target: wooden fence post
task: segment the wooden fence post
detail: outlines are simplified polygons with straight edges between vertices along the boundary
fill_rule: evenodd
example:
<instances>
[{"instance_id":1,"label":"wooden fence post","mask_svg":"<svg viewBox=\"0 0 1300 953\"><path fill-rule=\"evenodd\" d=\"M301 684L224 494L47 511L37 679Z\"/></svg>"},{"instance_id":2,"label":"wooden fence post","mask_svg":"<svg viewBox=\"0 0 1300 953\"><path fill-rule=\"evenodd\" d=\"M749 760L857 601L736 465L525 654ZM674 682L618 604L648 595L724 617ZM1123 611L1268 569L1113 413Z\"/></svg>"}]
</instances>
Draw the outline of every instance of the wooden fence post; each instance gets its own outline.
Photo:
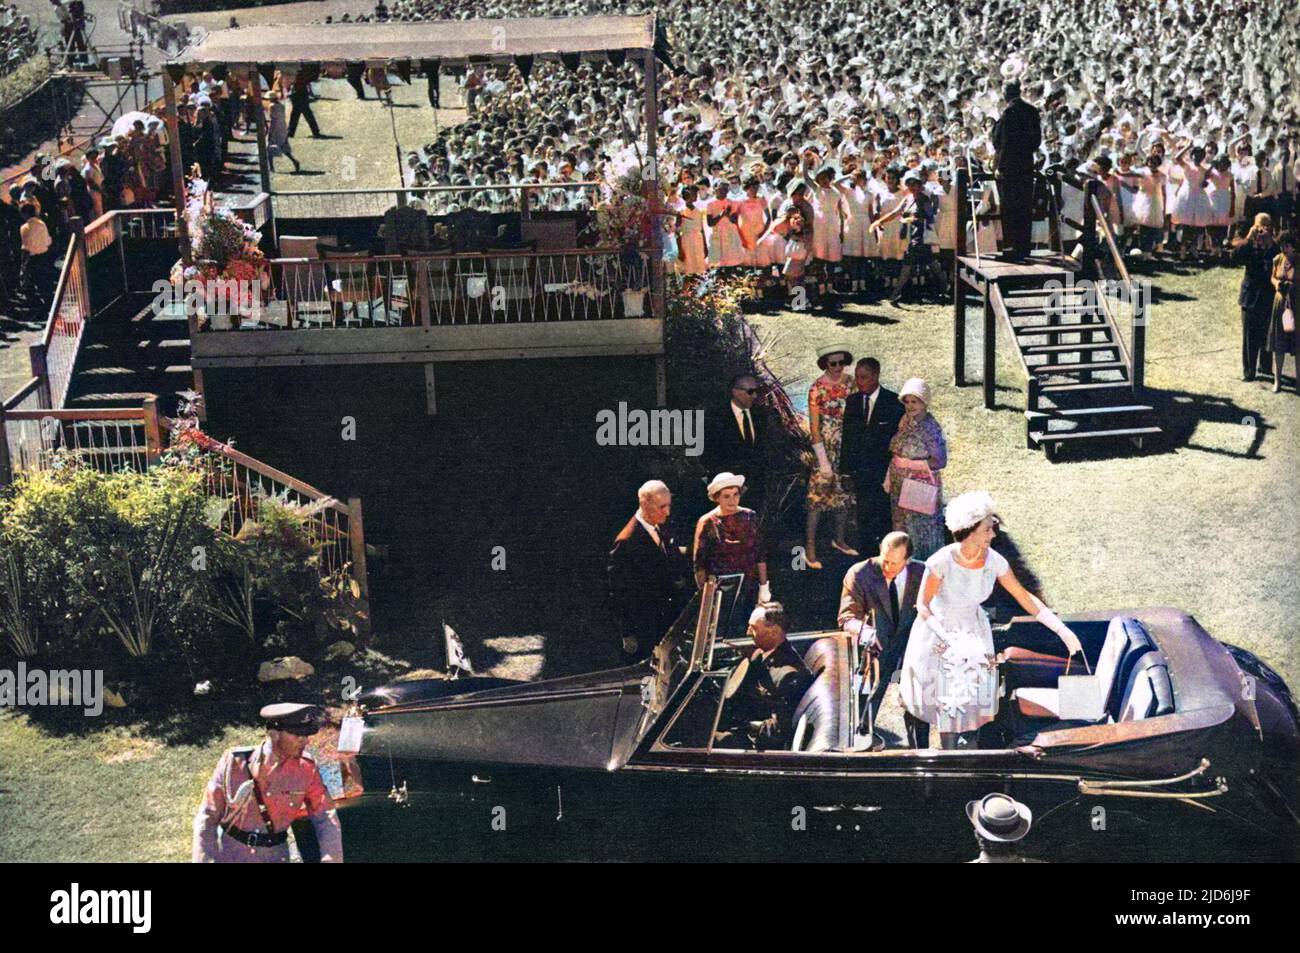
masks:
<instances>
[{"instance_id":1,"label":"wooden fence post","mask_svg":"<svg viewBox=\"0 0 1300 953\"><path fill-rule=\"evenodd\" d=\"M356 497L350 497L348 501L350 555L352 564L352 573L361 588L363 598L369 599L368 577L366 560L363 517L361 500Z\"/></svg>"},{"instance_id":2,"label":"wooden fence post","mask_svg":"<svg viewBox=\"0 0 1300 953\"><path fill-rule=\"evenodd\" d=\"M968 202L969 174L966 169L958 169L956 173L956 230L952 282L954 326L953 330L954 384L958 387L966 386L965 367L966 325L966 289L962 277L961 259L966 253L966 227L968 219Z\"/></svg>"},{"instance_id":3,"label":"wooden fence post","mask_svg":"<svg viewBox=\"0 0 1300 953\"><path fill-rule=\"evenodd\" d=\"M1133 285L1130 281L1129 291L1134 297L1131 307L1132 311L1131 340L1132 345L1130 358L1132 363L1130 375L1135 394L1140 397L1145 385L1144 365L1145 361L1145 342L1147 315L1147 303L1144 284Z\"/></svg>"},{"instance_id":4,"label":"wooden fence post","mask_svg":"<svg viewBox=\"0 0 1300 953\"><path fill-rule=\"evenodd\" d=\"M162 454L162 436L159 418L157 397L152 395L145 398L143 402L145 439L146 445L146 464L151 467L157 464Z\"/></svg>"},{"instance_id":5,"label":"wooden fence post","mask_svg":"<svg viewBox=\"0 0 1300 953\"><path fill-rule=\"evenodd\" d=\"M993 278L987 278L983 302L983 337L983 401L986 409L993 409L995 404L996 376L996 318L992 303L992 294L995 284Z\"/></svg>"},{"instance_id":6,"label":"wooden fence post","mask_svg":"<svg viewBox=\"0 0 1300 953\"><path fill-rule=\"evenodd\" d=\"M1082 256L1080 278L1095 280L1099 277L1096 260L1097 235L1096 234L1097 224L1094 200L1097 193L1097 181L1091 178L1086 184L1084 202L1082 245Z\"/></svg>"},{"instance_id":7,"label":"wooden fence post","mask_svg":"<svg viewBox=\"0 0 1300 953\"><path fill-rule=\"evenodd\" d=\"M0 486L6 486L12 482L12 475L11 462L4 405L0 403Z\"/></svg>"},{"instance_id":8,"label":"wooden fence post","mask_svg":"<svg viewBox=\"0 0 1300 953\"><path fill-rule=\"evenodd\" d=\"M29 353L32 375L40 381L39 392L42 398L42 407L49 410L53 407L48 368L46 346L38 341L29 344Z\"/></svg>"}]
</instances>

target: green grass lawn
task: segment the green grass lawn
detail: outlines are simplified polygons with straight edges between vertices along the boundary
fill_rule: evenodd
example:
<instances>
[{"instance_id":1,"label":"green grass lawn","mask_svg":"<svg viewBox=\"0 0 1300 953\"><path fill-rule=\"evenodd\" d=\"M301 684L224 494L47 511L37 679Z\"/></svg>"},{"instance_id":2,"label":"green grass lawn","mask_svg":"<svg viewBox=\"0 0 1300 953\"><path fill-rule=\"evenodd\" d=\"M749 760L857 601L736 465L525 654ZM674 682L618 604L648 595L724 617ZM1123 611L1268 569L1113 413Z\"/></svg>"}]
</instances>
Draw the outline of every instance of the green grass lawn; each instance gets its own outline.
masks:
<instances>
[{"instance_id":1,"label":"green grass lawn","mask_svg":"<svg viewBox=\"0 0 1300 953\"><path fill-rule=\"evenodd\" d=\"M895 390L910 376L924 377L934 390L932 409L949 442L950 462L943 475L946 495L982 488L993 493L1022 562L1038 577L1044 598L1060 612L1170 604L1193 613L1215 637L1254 650L1293 684L1300 673L1294 621L1300 612L1300 590L1295 583L1300 464L1300 402L1289 386L1276 396L1264 382L1241 382L1237 270L1216 269L1203 272L1157 275L1147 338L1147 386L1169 432L1165 447L1142 454L1124 445L1087 455L1070 450L1055 465L1024 446L1024 378L1005 330L999 328L997 411L984 410L980 386L953 387L951 307L912 307L897 311L885 305L853 306L834 316L798 312L753 318L768 345L768 364L793 392L803 392L818 373L814 361L817 346L843 341L858 356L874 355L882 361L884 384ZM982 330L978 310L968 328L968 379L979 382Z\"/></svg>"},{"instance_id":2,"label":"green grass lawn","mask_svg":"<svg viewBox=\"0 0 1300 953\"><path fill-rule=\"evenodd\" d=\"M39 726L26 716L3 711L0 724L0 862L29 861L52 862L185 861L189 858L191 822L206 782L225 748L257 740L257 727L233 724L199 744L170 744L149 736L133 723L110 724L85 733L62 733Z\"/></svg>"},{"instance_id":3,"label":"green grass lawn","mask_svg":"<svg viewBox=\"0 0 1300 953\"><path fill-rule=\"evenodd\" d=\"M1300 597L1294 582L1297 459L1295 450L1300 411L1295 394L1239 381L1235 272L1161 275L1148 338L1148 382L1170 432L1166 447L1142 453L1123 447L1053 464L1023 446L1022 375L1007 342L1000 341L998 411L983 410L979 386L957 389L951 383L951 316L948 308L850 306L837 316L788 313L753 318L767 342L769 364L795 392L807 389L817 345L843 340L857 355L874 354L883 361L886 385L896 387L911 374L927 378L934 391L933 410L949 439L951 462L944 476L948 494L985 487L997 496L1011 546L1050 604L1062 612L1166 604L1189 610L1217 637L1253 649L1294 684L1300 673L1292 634ZM249 719L260 702L248 701L162 725L124 712L107 713L90 732L66 720L35 720L24 714L0 712L0 860L185 860L189 852L191 820L207 777L224 748L257 740L261 733ZM477 638L475 632L493 630L490 605L477 618L473 598L457 596L463 608L452 616L466 638L471 658L491 662L490 673L516 677L558 674L600 654L580 618L566 616L565 627L585 630L568 641L541 636ZM843 561L830 554L825 573L795 573L774 565L775 591L792 607L799 627L822 626ZM441 664L426 618L418 640L386 638L384 649L416 666ZM593 581L574 577L571 566L546 589L558 609L589 601ZM971 378L977 378L979 331L973 328L968 346ZM362 683L377 684L373 671Z\"/></svg>"}]
</instances>

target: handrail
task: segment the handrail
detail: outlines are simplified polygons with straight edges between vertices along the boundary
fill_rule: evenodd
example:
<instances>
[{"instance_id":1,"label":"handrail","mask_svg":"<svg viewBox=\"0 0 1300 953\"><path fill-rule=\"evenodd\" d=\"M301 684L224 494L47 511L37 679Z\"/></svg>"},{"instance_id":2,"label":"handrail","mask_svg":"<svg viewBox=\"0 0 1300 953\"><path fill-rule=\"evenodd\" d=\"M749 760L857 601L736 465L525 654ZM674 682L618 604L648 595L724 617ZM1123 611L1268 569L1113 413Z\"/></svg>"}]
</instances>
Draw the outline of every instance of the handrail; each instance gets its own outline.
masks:
<instances>
[{"instance_id":1,"label":"handrail","mask_svg":"<svg viewBox=\"0 0 1300 953\"><path fill-rule=\"evenodd\" d=\"M428 192L494 191L554 188L598 188L602 183L593 181L570 182L559 181L536 183L490 183L478 185L456 185L410 186L338 189L300 190L277 190L270 194L274 196L315 196Z\"/></svg>"},{"instance_id":2,"label":"handrail","mask_svg":"<svg viewBox=\"0 0 1300 953\"><path fill-rule=\"evenodd\" d=\"M39 389L43 380L37 376L33 376L12 395L3 402L3 409L6 417L11 416L18 405L35 391Z\"/></svg>"},{"instance_id":3,"label":"handrail","mask_svg":"<svg viewBox=\"0 0 1300 953\"><path fill-rule=\"evenodd\" d=\"M1112 232L1094 192L1089 198L1093 205L1098 224L1107 244L1121 281L1131 286L1131 279L1127 268L1119 251Z\"/></svg>"},{"instance_id":4,"label":"handrail","mask_svg":"<svg viewBox=\"0 0 1300 953\"><path fill-rule=\"evenodd\" d=\"M539 258L579 255L598 256L622 254L617 246L598 246L546 249L507 249L463 252L443 251L421 252L409 254L376 255L361 251L354 254L333 253L327 258L275 258L267 260L271 264L301 264L305 262L319 264L359 264L365 262L393 263L400 260L414 262L433 260L495 259L513 257Z\"/></svg>"},{"instance_id":5,"label":"handrail","mask_svg":"<svg viewBox=\"0 0 1300 953\"><path fill-rule=\"evenodd\" d=\"M59 276L40 342L44 346L48 347L52 340L54 329L59 316L60 306L68 290L69 282L76 250L80 236L74 233L69 240L67 253L64 258L64 264Z\"/></svg>"},{"instance_id":6,"label":"handrail","mask_svg":"<svg viewBox=\"0 0 1300 953\"><path fill-rule=\"evenodd\" d=\"M989 293L990 303L996 316L1000 317L1005 323L1006 327L1014 332L1014 327L1011 322L1010 316L998 282L994 280L989 282ZM1029 377L1033 376L1030 371L1021 348L1017 347L1014 350L1023 369Z\"/></svg>"},{"instance_id":7,"label":"handrail","mask_svg":"<svg viewBox=\"0 0 1300 953\"><path fill-rule=\"evenodd\" d=\"M1115 326L1117 344L1124 361L1130 371L1130 379L1132 379L1133 365L1133 360L1122 335L1118 333L1119 326L1109 302L1109 295L1097 291L1094 283L1094 291L1111 324Z\"/></svg>"},{"instance_id":8,"label":"handrail","mask_svg":"<svg viewBox=\"0 0 1300 953\"><path fill-rule=\"evenodd\" d=\"M336 498L300 480L274 468L246 454L199 431L189 431L189 439L205 451L225 457L270 480L280 483L320 504L344 513L349 509Z\"/></svg>"},{"instance_id":9,"label":"handrail","mask_svg":"<svg viewBox=\"0 0 1300 953\"><path fill-rule=\"evenodd\" d=\"M61 420L144 420L146 415L142 409L134 408L90 408L60 409L42 408L33 410L6 409L4 418L15 420L44 420L48 419Z\"/></svg>"}]
</instances>

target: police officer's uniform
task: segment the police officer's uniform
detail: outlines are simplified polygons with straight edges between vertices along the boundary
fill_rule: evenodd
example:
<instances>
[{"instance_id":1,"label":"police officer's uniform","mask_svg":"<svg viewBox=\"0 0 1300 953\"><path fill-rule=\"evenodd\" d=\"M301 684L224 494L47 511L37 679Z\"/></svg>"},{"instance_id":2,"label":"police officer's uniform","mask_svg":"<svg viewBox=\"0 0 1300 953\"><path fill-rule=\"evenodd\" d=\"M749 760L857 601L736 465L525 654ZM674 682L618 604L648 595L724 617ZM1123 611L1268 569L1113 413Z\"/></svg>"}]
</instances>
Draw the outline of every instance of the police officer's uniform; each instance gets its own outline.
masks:
<instances>
[{"instance_id":1,"label":"police officer's uniform","mask_svg":"<svg viewBox=\"0 0 1300 953\"><path fill-rule=\"evenodd\" d=\"M256 863L289 861L288 829L296 820L309 819L316 835L322 862L342 862L341 830L337 815L314 758L304 751L303 756L271 764L272 746L269 739L257 746L230 749L222 756L207 787L194 822L193 862ZM316 733L319 710L315 706L289 703L264 707L260 714L270 728L301 735Z\"/></svg>"}]
</instances>

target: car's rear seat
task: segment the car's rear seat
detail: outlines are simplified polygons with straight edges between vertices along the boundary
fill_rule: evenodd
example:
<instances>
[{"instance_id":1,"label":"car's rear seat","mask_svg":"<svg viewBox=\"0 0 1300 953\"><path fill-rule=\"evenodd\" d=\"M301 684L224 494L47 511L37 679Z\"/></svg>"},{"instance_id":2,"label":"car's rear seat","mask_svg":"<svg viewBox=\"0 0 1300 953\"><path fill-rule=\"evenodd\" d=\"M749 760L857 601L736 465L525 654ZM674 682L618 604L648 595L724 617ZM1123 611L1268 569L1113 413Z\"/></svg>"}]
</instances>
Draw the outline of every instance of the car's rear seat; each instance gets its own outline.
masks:
<instances>
[{"instance_id":1,"label":"car's rear seat","mask_svg":"<svg viewBox=\"0 0 1300 953\"><path fill-rule=\"evenodd\" d=\"M805 652L804 662L815 679L797 706L793 718L795 726L792 750L814 752L847 747L851 742L851 664L847 637L828 636L815 640Z\"/></svg>"},{"instance_id":2,"label":"car's rear seat","mask_svg":"<svg viewBox=\"0 0 1300 953\"><path fill-rule=\"evenodd\" d=\"M1100 723L1136 720L1171 713L1175 708L1167 661L1157 649L1153 640L1143 624L1135 619L1117 616L1111 623L1097 666L1098 674L1110 675L1110 683L1106 688L1105 716ZM1053 689L1021 689L1016 692L1017 704L1011 705L1015 736L1018 743L1026 743L1040 732L1083 726L1094 722L1046 717L1031 717L1022 711L1021 699L1035 702L1034 706L1051 710L1056 694Z\"/></svg>"}]
</instances>

